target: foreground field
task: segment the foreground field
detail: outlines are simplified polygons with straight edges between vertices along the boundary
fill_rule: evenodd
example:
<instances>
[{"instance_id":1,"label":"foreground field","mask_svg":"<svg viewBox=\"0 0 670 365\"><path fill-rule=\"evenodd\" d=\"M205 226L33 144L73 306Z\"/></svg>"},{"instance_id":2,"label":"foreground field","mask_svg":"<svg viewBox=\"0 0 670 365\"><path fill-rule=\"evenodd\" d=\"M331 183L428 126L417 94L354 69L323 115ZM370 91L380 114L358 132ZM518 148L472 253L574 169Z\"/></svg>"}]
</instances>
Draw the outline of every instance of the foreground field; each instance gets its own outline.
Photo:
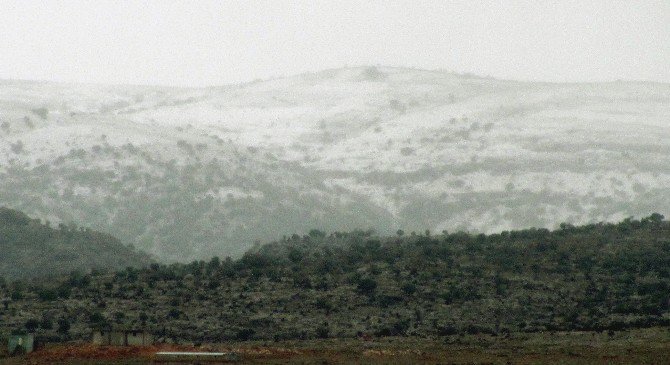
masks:
<instances>
[{"instance_id":1,"label":"foreground field","mask_svg":"<svg viewBox=\"0 0 670 365\"><path fill-rule=\"evenodd\" d=\"M441 339L398 338L296 341L272 342L250 342L204 345L199 347L168 345L140 347L101 347L77 343L49 346L26 357L0 360L2 364L12 365L27 364L35 365L50 364L74 365L85 364L105 365L120 364L152 364L154 355L158 351L212 351L233 352L239 355L241 364L548 364L670 364L670 328L653 328L612 333L583 332L527 334L513 334L504 338L488 336L454 336Z\"/></svg>"}]
</instances>

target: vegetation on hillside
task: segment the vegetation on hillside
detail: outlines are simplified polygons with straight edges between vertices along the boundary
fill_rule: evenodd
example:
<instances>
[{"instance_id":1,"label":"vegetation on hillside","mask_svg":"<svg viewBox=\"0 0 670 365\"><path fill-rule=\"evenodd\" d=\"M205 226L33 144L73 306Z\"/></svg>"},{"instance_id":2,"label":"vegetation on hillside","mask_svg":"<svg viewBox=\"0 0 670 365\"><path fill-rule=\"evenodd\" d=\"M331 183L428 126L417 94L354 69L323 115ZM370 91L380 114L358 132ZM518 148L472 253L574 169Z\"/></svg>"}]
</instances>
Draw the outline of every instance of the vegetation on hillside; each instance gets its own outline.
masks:
<instances>
[{"instance_id":1,"label":"vegetation on hillside","mask_svg":"<svg viewBox=\"0 0 670 365\"><path fill-rule=\"evenodd\" d=\"M21 212L0 206L0 277L11 279L48 276L68 273L74 271L87 271L91 269L120 269L130 266L136 267L146 265L151 262L149 256L124 245L117 239L110 235L98 232L85 228L79 228L74 225L59 224L57 228L52 228L49 223L43 224L40 220L32 219Z\"/></svg>"},{"instance_id":2,"label":"vegetation on hillside","mask_svg":"<svg viewBox=\"0 0 670 365\"><path fill-rule=\"evenodd\" d=\"M132 145L114 146L103 141L89 149L73 149L65 156L59 157L54 164L42 164L36 167L14 166L0 172L0 203L40 216L54 216L65 222L84 222L94 229L112 233L117 238L166 261L185 261L208 258L222 251L239 258L256 238L269 241L279 234L303 231L324 223L329 230L341 227L379 227L391 224L390 215L359 196L343 199L338 198L342 191L326 187L318 176L299 166L275 161L268 163L260 161L251 154L219 143L211 143L208 148L182 141L177 143L182 155L179 160L164 161L164 157L154 149ZM100 161L110 161L100 166Z\"/></svg>"},{"instance_id":3,"label":"vegetation on hillside","mask_svg":"<svg viewBox=\"0 0 670 365\"><path fill-rule=\"evenodd\" d=\"M106 273L75 274L47 283L4 283L1 291L18 294L0 317L0 328L6 331L20 326L38 334L66 338L87 338L96 325L119 325L148 328L164 339L214 342L257 339L276 340L368 336L450 337L471 334L502 336L519 333L589 330L614 332L622 329L670 326L670 225L659 213L639 220L627 219L617 224L602 223L576 227L565 223L559 230L534 229L475 235L459 232L409 234L399 231L395 237L380 237L365 231L326 234L315 229L305 236L295 235L251 250L238 260L213 258L188 264L152 265L143 269L129 269Z\"/></svg>"}]
</instances>

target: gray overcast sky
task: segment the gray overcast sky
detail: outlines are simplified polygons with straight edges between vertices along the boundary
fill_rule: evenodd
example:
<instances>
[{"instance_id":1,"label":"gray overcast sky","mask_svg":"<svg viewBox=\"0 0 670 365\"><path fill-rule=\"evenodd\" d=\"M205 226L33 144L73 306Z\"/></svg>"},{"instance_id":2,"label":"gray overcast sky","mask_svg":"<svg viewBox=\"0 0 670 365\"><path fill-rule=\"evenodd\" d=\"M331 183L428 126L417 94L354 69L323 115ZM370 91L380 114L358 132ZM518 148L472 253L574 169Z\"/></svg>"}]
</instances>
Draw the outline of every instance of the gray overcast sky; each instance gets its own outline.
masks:
<instances>
[{"instance_id":1,"label":"gray overcast sky","mask_svg":"<svg viewBox=\"0 0 670 365\"><path fill-rule=\"evenodd\" d=\"M376 64L450 70L511 79L561 81L587 81L629 79L670 82L670 1L617 1L613 0L553 1L341 1L92 1L0 0L0 78L112 83L151 84L198 86L225 84L349 65Z\"/></svg>"}]
</instances>

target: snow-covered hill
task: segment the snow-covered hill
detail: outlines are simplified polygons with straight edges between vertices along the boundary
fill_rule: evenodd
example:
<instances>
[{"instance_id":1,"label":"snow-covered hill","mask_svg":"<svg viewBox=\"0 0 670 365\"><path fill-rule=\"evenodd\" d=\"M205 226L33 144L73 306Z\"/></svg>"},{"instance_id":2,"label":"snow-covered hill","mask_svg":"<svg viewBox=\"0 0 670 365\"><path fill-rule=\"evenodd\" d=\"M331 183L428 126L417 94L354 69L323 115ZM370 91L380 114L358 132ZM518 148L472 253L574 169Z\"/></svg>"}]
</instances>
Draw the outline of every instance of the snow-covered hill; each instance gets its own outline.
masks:
<instances>
[{"instance_id":1,"label":"snow-covered hill","mask_svg":"<svg viewBox=\"0 0 670 365\"><path fill-rule=\"evenodd\" d=\"M55 222L82 221L166 259L177 260L239 254L256 240L267 240L316 228L330 231L374 228L381 232L466 229L487 232L533 226L554 227L563 222L580 223L615 220L655 212L670 213L670 85L638 82L559 84L506 81L435 71L374 67L338 69L220 88L185 89L156 87L77 85L0 80L0 203Z\"/></svg>"}]
</instances>

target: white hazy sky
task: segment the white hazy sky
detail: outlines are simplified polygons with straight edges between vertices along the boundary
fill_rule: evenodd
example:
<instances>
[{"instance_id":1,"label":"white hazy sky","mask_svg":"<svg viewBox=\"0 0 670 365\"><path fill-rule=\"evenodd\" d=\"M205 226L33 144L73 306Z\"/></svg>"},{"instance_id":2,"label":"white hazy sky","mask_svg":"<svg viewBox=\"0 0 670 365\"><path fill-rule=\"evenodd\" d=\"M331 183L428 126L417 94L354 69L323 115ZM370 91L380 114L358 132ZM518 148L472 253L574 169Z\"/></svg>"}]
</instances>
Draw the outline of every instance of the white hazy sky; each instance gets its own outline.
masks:
<instances>
[{"instance_id":1,"label":"white hazy sky","mask_svg":"<svg viewBox=\"0 0 670 365\"><path fill-rule=\"evenodd\" d=\"M520 1L368 1L364 0L344 1L194 1L95 1L0 0L0 79L31 79L79 82L154 84L185 86L218 85L344 66L375 64L449 70L512 79L558 81L592 81L626 79L670 82L670 0L621 1L611 0L554 1L544 0Z\"/></svg>"}]
</instances>

